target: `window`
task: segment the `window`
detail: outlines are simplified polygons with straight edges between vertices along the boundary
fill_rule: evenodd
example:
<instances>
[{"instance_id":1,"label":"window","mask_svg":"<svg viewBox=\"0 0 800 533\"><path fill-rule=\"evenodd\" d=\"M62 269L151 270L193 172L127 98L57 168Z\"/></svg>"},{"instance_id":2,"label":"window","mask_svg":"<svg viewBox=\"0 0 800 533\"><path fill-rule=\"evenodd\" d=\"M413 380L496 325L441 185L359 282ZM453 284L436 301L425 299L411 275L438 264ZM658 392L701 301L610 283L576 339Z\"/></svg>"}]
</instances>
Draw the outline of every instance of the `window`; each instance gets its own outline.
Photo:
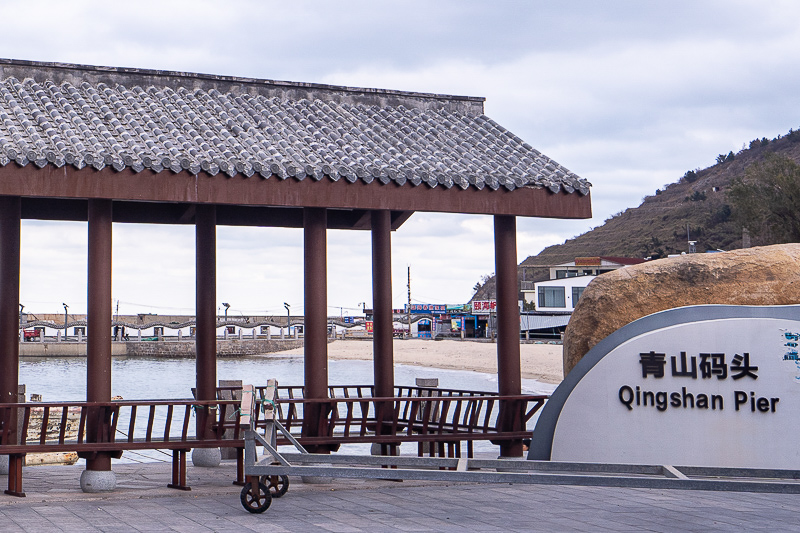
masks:
<instances>
[{"instance_id":1,"label":"window","mask_svg":"<svg viewBox=\"0 0 800 533\"><path fill-rule=\"evenodd\" d=\"M574 308L581 296L585 288L586 287L572 287L572 304L573 308Z\"/></svg>"},{"instance_id":2,"label":"window","mask_svg":"<svg viewBox=\"0 0 800 533\"><path fill-rule=\"evenodd\" d=\"M570 270L556 270L556 279L561 279L573 277L576 277L580 274L576 271Z\"/></svg>"},{"instance_id":3,"label":"window","mask_svg":"<svg viewBox=\"0 0 800 533\"><path fill-rule=\"evenodd\" d=\"M562 308L566 307L565 296L565 287L538 287L538 306L542 308L547 307L558 307Z\"/></svg>"}]
</instances>

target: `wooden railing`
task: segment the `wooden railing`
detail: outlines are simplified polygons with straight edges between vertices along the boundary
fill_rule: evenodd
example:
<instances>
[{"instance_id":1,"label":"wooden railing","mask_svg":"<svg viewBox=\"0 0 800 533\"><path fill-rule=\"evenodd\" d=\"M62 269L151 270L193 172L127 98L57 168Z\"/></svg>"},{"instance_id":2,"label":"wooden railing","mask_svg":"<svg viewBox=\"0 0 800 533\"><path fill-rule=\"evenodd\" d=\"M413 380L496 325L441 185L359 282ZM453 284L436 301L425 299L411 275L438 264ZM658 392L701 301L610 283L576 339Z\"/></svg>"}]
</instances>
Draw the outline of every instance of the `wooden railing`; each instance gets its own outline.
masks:
<instances>
[{"instance_id":1,"label":"wooden railing","mask_svg":"<svg viewBox=\"0 0 800 533\"><path fill-rule=\"evenodd\" d=\"M174 451L171 488L189 490L186 480L186 453L193 448L242 447L244 428L240 427L238 411L241 404L236 400L220 401L165 400L161 401L118 401L106 403L70 402L0 404L0 454L9 456L8 494L22 497L22 465L25 454L75 451L80 457L91 458L102 452L119 458L125 450L166 449ZM210 432L197 435L193 415L201 420L201 427L210 427ZM240 459L237 470L237 482L243 483L243 464ZM224 435L227 429L233 429L231 437Z\"/></svg>"},{"instance_id":2,"label":"wooden railing","mask_svg":"<svg viewBox=\"0 0 800 533\"><path fill-rule=\"evenodd\" d=\"M530 437L531 433L524 428L527 422L544 404L546 396L522 395L518 396L458 396L383 398L361 397L314 399L297 398L276 400L279 419L286 429L297 435L302 444L327 444L361 442L394 443L405 441L513 440ZM304 407L319 404L327 414L322 435L314 437L300 437ZM498 426L498 422L509 416L520 430L513 432L504 432ZM500 410L501 404L505 410L501 416ZM257 414L255 420L258 426L260 422Z\"/></svg>"},{"instance_id":3,"label":"wooden railing","mask_svg":"<svg viewBox=\"0 0 800 533\"><path fill-rule=\"evenodd\" d=\"M304 388L300 386L278 386L276 402L279 421L304 445L332 445L359 442L395 444L408 441L423 442L450 442L489 440L496 442L528 438L532 435L526 428L526 424L543 405L548 396L538 395L500 396L495 392L400 386L394 388L395 396L390 398L373 397L374 387L370 385L328 386L328 398L316 399L304 398ZM304 414L313 405L324 414L315 430L315 436L302 436ZM236 387L220 387L217 394L221 397L236 397ZM266 386L255 387L257 397L264 398ZM254 419L257 426L264 427L257 413ZM279 445L289 441L279 439ZM467 453L472 454L471 444Z\"/></svg>"},{"instance_id":4,"label":"wooden railing","mask_svg":"<svg viewBox=\"0 0 800 533\"><path fill-rule=\"evenodd\" d=\"M394 386L394 397L433 396L498 396L496 392L438 388L439 387ZM361 397L372 398L374 394L374 385L336 385L328 387L328 396L332 398L342 398ZM278 399L292 399L304 397L304 386L278 386ZM259 397L263 397L266 386L256 386L255 390ZM219 387L217 391L238 391L239 387Z\"/></svg>"},{"instance_id":5,"label":"wooden railing","mask_svg":"<svg viewBox=\"0 0 800 533\"><path fill-rule=\"evenodd\" d=\"M527 423L543 405L549 396L539 395L500 396L495 392L400 386L394 389L395 396L390 398L373 397L374 387L367 385L329 386L327 399L305 399L303 386L278 387L276 402L279 421L305 446L321 446L333 450L343 443L376 443L394 446L403 442L418 442L418 455L423 453L460 456L460 442L466 442L468 456L473 457L473 441L488 440L496 444L503 442L530 438L531 432L526 429ZM310 409L323 413L311 436L303 436L304 414ZM266 387L256 387L256 396L263 398ZM264 427L257 414L254 421L258 427ZM288 444L287 440L279 437L278 444ZM438 446L427 446L422 443L433 443Z\"/></svg>"},{"instance_id":6,"label":"wooden railing","mask_svg":"<svg viewBox=\"0 0 800 533\"><path fill-rule=\"evenodd\" d=\"M543 405L548 396L535 395L501 396L494 393L415 387L396 387L394 397L372 398L372 386L337 386L329 388L330 398L304 399L302 387L280 387L275 402L280 423L306 447L335 450L343 443L376 443L392 447L403 442L417 442L420 456L428 442L427 453L460 456L460 443L466 442L468 456L473 457L473 441L488 440L497 443L531 438L525 425ZM0 454L10 457L9 493L21 495L22 459L25 454L73 451L83 458L105 453L118 457L126 450L162 449L173 450L173 475L171 487L186 489L186 452L193 448L237 448L237 482L243 482L243 463L244 429L240 420L240 399L233 388L218 388L218 394L232 399L210 401L171 400L116 401L106 403L66 402L0 404ZM304 413L320 412L315 425L304 436ZM265 426L259 407L252 417L257 429ZM209 431L197 436L196 427L208 427ZM282 436L277 444L289 444ZM257 399L258 407L266 400Z\"/></svg>"},{"instance_id":7,"label":"wooden railing","mask_svg":"<svg viewBox=\"0 0 800 533\"><path fill-rule=\"evenodd\" d=\"M238 423L239 402L234 400L199 401L193 400L146 400L142 401L116 401L107 403L71 402L0 404L0 454L32 453L32 445L37 447L36 453L65 451L94 452L152 448L171 449L219 446L223 443L230 446L230 439L223 436L225 429L234 429L233 441L243 439L243 432ZM195 414L213 418L212 434L197 436L192 418ZM12 416L15 409L18 415L17 427L21 428L19 441L10 433ZM30 439L33 423L39 424L38 437Z\"/></svg>"}]
</instances>

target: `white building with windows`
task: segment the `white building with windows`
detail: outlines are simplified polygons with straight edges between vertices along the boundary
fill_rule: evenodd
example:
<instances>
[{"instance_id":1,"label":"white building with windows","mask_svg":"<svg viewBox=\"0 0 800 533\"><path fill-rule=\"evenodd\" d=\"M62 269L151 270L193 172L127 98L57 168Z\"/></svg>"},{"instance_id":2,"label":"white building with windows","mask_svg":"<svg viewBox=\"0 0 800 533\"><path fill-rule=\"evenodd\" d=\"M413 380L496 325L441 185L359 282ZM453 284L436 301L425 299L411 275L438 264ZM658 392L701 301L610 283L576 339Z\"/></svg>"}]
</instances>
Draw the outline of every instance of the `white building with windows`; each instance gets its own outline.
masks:
<instances>
[{"instance_id":1,"label":"white building with windows","mask_svg":"<svg viewBox=\"0 0 800 533\"><path fill-rule=\"evenodd\" d=\"M533 291L523 291L526 303L534 302L534 311L548 313L572 313L586 286L598 275L618 269L629 265L643 263L644 259L616 257L585 257L577 258L571 262L550 267L550 280L534 283Z\"/></svg>"},{"instance_id":2,"label":"white building with windows","mask_svg":"<svg viewBox=\"0 0 800 533\"><path fill-rule=\"evenodd\" d=\"M535 297L534 303L536 311L545 312L572 312L585 288L596 276L592 275L584 275L577 277L570 277L559 279L545 281L533 284L535 288L533 293L527 293L526 297L530 294Z\"/></svg>"},{"instance_id":3,"label":"white building with windows","mask_svg":"<svg viewBox=\"0 0 800 533\"><path fill-rule=\"evenodd\" d=\"M583 276L595 276L621 268L630 265L644 263L645 259L618 257L580 257L571 262L557 265L550 267L550 278L551 280Z\"/></svg>"}]
</instances>

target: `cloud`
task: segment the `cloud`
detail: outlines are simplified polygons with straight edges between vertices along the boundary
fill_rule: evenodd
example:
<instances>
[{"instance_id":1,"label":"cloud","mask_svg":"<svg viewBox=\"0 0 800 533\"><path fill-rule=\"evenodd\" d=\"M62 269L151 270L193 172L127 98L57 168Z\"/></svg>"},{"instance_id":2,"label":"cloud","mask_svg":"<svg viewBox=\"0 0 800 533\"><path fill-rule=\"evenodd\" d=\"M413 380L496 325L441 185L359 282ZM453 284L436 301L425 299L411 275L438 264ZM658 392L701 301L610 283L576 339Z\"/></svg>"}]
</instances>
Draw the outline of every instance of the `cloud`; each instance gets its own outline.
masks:
<instances>
[{"instance_id":1,"label":"cloud","mask_svg":"<svg viewBox=\"0 0 800 533\"><path fill-rule=\"evenodd\" d=\"M774 137L800 125L797 87L800 81L800 5L792 1L721 0L657 2L572 0L564 2L533 1L421 0L374 2L355 0L334 3L233 0L229 2L150 0L129 4L80 0L68 3L30 0L3 2L0 13L7 22L0 37L0 55L13 58L187 71L408 90L486 96L486 114L549 156L591 182L594 218L583 221L518 219L518 259L598 225L614 212L638 205L642 198L691 169L712 165L716 154L736 150L752 138ZM457 304L467 299L476 280L494 270L491 217L417 213L393 235L393 294L396 307L406 300L407 266L412 268L412 299ZM218 295L241 312L281 311L284 300L297 309L303 306L301 229L218 228ZM129 304L189 310L194 306L194 228L115 226L114 297ZM22 303L58 309L63 300L78 308L86 297L85 224L23 223ZM332 232L328 234L329 304L352 309L371 298L370 244L368 232Z\"/></svg>"},{"instance_id":2,"label":"cloud","mask_svg":"<svg viewBox=\"0 0 800 533\"><path fill-rule=\"evenodd\" d=\"M638 16L647 28L662 14L667 27L678 30L673 35L662 28L647 36L636 30L632 34L603 36L596 42L577 48L574 43L561 49L528 47L525 54L490 63L450 58L435 64L420 64L408 70L371 65L331 73L325 78L327 82L418 89L422 86L433 92L457 92L486 96L487 114L551 157L593 183L594 211L601 217L633 205L665 183L676 180L688 169L712 165L716 154L738 149L742 143L763 135L774 137L800 125L800 115L795 88L800 80L800 58L790 52L800 46L800 29L778 18L771 10L748 25L749 31L743 35L725 23L745 24L745 15L758 15L747 5L742 5L737 17L725 16L730 10L706 9L700 13L708 21L717 23L706 27L693 23L684 28L677 21L694 13L661 13L659 8Z\"/></svg>"}]
</instances>

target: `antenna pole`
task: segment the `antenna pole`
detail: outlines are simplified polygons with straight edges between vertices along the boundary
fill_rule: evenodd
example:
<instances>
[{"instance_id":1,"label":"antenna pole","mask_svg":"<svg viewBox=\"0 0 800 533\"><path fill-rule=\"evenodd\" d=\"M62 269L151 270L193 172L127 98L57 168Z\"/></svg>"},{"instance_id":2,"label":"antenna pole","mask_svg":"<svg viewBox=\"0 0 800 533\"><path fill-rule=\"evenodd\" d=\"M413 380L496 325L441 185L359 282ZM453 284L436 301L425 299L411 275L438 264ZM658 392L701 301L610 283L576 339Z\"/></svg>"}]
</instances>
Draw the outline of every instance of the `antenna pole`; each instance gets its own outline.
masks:
<instances>
[{"instance_id":1,"label":"antenna pole","mask_svg":"<svg viewBox=\"0 0 800 533\"><path fill-rule=\"evenodd\" d=\"M695 246L697 241L692 241L690 238L689 225L687 222L687 238L689 250L687 251L691 254L692 253L696 253L696 246Z\"/></svg>"}]
</instances>

